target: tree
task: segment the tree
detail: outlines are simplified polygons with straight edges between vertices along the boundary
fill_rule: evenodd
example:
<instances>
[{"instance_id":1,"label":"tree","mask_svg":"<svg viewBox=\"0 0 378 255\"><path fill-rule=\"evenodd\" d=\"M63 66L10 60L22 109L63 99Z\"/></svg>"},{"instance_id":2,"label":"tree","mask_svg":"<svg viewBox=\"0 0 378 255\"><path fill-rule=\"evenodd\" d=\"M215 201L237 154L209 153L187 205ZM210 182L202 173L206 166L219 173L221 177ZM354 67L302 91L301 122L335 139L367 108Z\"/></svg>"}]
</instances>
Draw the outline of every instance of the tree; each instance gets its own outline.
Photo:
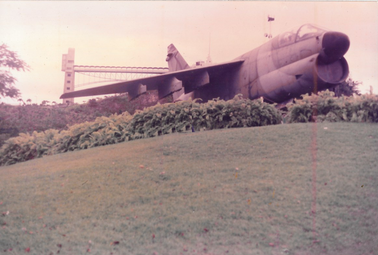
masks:
<instances>
[{"instance_id":1,"label":"tree","mask_svg":"<svg viewBox=\"0 0 378 255\"><path fill-rule=\"evenodd\" d=\"M14 85L17 79L12 76L10 70L25 71L29 71L29 67L26 62L20 59L16 52L9 50L7 45L3 44L0 47L0 98L3 97L17 98L20 96L20 92Z\"/></svg>"},{"instance_id":2,"label":"tree","mask_svg":"<svg viewBox=\"0 0 378 255\"><path fill-rule=\"evenodd\" d=\"M357 87L358 86L363 83L362 82L351 80L353 79L349 78L346 80L341 84L335 87L333 90L335 92L335 96L339 97L342 95L348 96L352 96L353 94L360 95L362 95Z\"/></svg>"},{"instance_id":3,"label":"tree","mask_svg":"<svg viewBox=\"0 0 378 255\"><path fill-rule=\"evenodd\" d=\"M88 106L91 107L97 107L98 105L98 103L96 99L90 99L88 102Z\"/></svg>"},{"instance_id":4,"label":"tree","mask_svg":"<svg viewBox=\"0 0 378 255\"><path fill-rule=\"evenodd\" d=\"M45 106L49 104L49 101L48 100L44 100L41 102L41 106Z\"/></svg>"},{"instance_id":5,"label":"tree","mask_svg":"<svg viewBox=\"0 0 378 255\"><path fill-rule=\"evenodd\" d=\"M25 103L22 98L20 98L17 100L21 103L19 104L22 105L20 104L25 105Z\"/></svg>"}]
</instances>

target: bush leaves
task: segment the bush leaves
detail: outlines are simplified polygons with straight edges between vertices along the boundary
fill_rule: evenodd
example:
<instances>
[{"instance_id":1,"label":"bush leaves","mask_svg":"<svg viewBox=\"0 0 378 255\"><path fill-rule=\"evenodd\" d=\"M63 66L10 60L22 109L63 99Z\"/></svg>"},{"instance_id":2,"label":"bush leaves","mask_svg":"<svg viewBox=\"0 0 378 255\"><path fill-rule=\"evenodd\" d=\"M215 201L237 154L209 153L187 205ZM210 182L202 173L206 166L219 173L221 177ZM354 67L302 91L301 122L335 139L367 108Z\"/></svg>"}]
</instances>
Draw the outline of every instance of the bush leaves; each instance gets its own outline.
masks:
<instances>
[{"instance_id":1,"label":"bush leaves","mask_svg":"<svg viewBox=\"0 0 378 255\"><path fill-rule=\"evenodd\" d=\"M6 141L0 150L0 165L9 165L48 155L84 149L138 139L191 130L207 130L225 128L247 127L277 124L281 123L281 113L272 105L264 103L259 100L251 101L238 95L234 99L227 101L217 99L201 104L196 101L186 101L153 106L141 111L137 111L133 116L126 112L119 115L115 114L108 117L99 117L94 121L69 126L68 130L59 131L51 129L41 132L34 132L30 134L24 134Z\"/></svg>"}]
</instances>

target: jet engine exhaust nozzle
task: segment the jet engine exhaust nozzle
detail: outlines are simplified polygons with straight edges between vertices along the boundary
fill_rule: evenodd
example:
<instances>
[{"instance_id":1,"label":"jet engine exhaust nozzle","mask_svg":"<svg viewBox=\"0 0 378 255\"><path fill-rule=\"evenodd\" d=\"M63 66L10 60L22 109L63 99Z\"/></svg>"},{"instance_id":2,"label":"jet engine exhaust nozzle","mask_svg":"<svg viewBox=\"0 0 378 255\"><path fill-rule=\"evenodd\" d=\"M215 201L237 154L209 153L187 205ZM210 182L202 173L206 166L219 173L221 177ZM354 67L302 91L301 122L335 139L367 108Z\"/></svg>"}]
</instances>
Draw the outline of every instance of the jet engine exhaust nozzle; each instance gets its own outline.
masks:
<instances>
[{"instance_id":1,"label":"jet engine exhaust nozzle","mask_svg":"<svg viewBox=\"0 0 378 255\"><path fill-rule=\"evenodd\" d=\"M322 44L322 48L323 48L319 56L319 60L324 63L327 64L334 62L342 58L344 55L348 50L350 45L350 41L347 35L344 34L339 32L328 32L323 35Z\"/></svg>"}]
</instances>

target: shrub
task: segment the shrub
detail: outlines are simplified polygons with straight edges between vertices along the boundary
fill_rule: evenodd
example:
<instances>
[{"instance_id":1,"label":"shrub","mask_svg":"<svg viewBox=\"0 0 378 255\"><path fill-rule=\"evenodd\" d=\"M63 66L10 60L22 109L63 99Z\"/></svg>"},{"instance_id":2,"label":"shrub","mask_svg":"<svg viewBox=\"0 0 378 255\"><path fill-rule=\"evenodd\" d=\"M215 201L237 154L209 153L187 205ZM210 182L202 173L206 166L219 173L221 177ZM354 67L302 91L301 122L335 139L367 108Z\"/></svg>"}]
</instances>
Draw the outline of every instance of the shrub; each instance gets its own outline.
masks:
<instances>
[{"instance_id":1,"label":"shrub","mask_svg":"<svg viewBox=\"0 0 378 255\"><path fill-rule=\"evenodd\" d=\"M186 131L192 127L195 130L214 129L240 127L247 127L269 125L281 123L281 113L272 105L263 103L258 100L253 101L244 99L238 94L234 99L227 101L217 99L201 104L196 101L185 101L172 104L157 105L136 113L130 124L131 128L137 137L149 137L176 132Z\"/></svg>"},{"instance_id":2,"label":"shrub","mask_svg":"<svg viewBox=\"0 0 378 255\"><path fill-rule=\"evenodd\" d=\"M318 95L304 95L302 99L297 99L293 105L289 106L288 121L292 123L316 121L321 122L325 121L332 122L340 121L363 122L378 122L378 96L374 95L365 95L349 97L339 97L341 98L334 97L334 93L327 90L318 93Z\"/></svg>"},{"instance_id":3,"label":"shrub","mask_svg":"<svg viewBox=\"0 0 378 255\"><path fill-rule=\"evenodd\" d=\"M17 137L7 140L0 150L0 165L7 165L53 154L84 149L137 139L162 135L177 132L182 132L192 128L196 130L242 127L247 127L269 125L281 123L281 113L272 105L263 103L258 100L254 101L242 98L239 94L234 99L227 101L217 99L201 104L196 101L186 101L161 105L157 104L142 111L137 111L133 116L126 112L119 115L115 114L108 117L99 117L95 121L72 125L66 130L59 131L50 129L46 131L23 134ZM74 107L75 111L82 108Z\"/></svg>"},{"instance_id":4,"label":"shrub","mask_svg":"<svg viewBox=\"0 0 378 255\"><path fill-rule=\"evenodd\" d=\"M31 134L35 131L40 132L50 129L55 129L60 130L67 129L67 125L72 125L85 122L87 121L92 122L98 117L105 116L109 117L111 115L116 113L120 114L126 111L133 114L137 109L141 109L156 103L155 94L157 99L157 91L147 93L132 101L129 101L127 94L122 94L102 99L90 99L87 104L75 104L67 107L62 105L54 105L50 106L44 105L30 104L17 106L0 103L0 128L13 128L17 129L22 133L27 133ZM8 136L0 136L0 143L10 137Z\"/></svg>"}]
</instances>

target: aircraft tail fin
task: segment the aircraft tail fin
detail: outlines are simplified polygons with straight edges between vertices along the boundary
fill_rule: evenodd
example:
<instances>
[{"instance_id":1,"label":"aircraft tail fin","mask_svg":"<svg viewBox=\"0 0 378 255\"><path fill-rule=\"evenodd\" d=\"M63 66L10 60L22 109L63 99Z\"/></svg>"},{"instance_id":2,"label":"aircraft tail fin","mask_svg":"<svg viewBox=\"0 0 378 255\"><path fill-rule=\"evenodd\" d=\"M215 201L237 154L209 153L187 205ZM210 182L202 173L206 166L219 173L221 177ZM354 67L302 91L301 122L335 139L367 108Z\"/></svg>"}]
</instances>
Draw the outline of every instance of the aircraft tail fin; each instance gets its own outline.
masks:
<instances>
[{"instance_id":1,"label":"aircraft tail fin","mask_svg":"<svg viewBox=\"0 0 378 255\"><path fill-rule=\"evenodd\" d=\"M189 68L189 66L187 63L176 48L173 44L170 44L168 47L168 51L166 60L168 63L169 72L177 71Z\"/></svg>"}]
</instances>

